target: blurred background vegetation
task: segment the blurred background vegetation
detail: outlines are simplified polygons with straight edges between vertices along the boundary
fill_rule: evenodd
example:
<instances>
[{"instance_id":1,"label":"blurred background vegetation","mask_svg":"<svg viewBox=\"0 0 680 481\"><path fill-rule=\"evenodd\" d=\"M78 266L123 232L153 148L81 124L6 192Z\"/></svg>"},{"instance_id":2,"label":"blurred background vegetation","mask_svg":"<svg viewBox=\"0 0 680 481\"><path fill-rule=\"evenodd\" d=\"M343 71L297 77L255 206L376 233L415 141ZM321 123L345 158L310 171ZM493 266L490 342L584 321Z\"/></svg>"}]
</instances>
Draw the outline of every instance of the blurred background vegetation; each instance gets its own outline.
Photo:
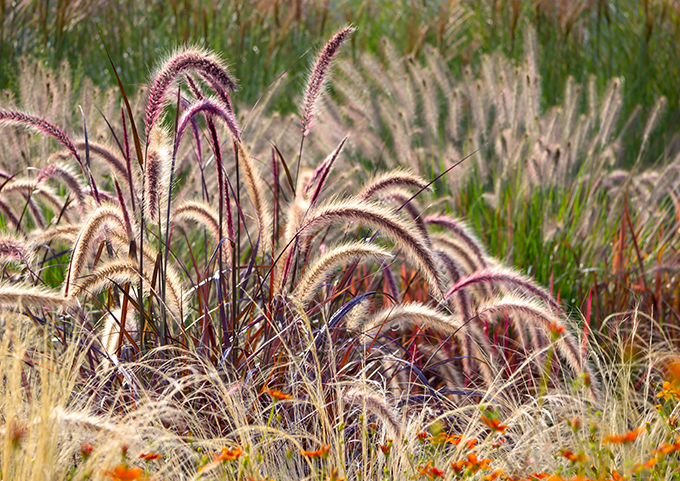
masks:
<instances>
[{"instance_id":1,"label":"blurred background vegetation","mask_svg":"<svg viewBox=\"0 0 680 481\"><path fill-rule=\"evenodd\" d=\"M589 75L595 75L601 90L612 76L623 79L624 100L623 119L639 104L643 109L642 120L659 96L665 96L670 103L646 161L653 161L679 123L677 79L680 73L680 2L676 0L328 0L192 1L188 0L107 2L100 0L0 0L0 88L16 89L16 72L20 59L38 60L53 68L66 59L71 65L76 89L80 78L89 77L100 87L114 84L104 52L103 41L109 47L126 86L145 84L151 67L172 48L184 42L201 44L223 53L241 84L240 100L251 104L283 70L299 79L309 65L308 48L319 45L339 25L351 23L360 28L352 40L352 54L359 57L364 52L380 53L382 40L390 39L404 54L420 59L425 43L438 47L455 77L467 66L478 69L480 56L499 51L516 60L523 57L522 31L530 24L536 29L540 47L539 58L544 107L559 104L568 75L583 85ZM294 95L283 95L275 107L285 112L295 108ZM298 92L301 81L289 84L290 93Z\"/></svg>"}]
</instances>

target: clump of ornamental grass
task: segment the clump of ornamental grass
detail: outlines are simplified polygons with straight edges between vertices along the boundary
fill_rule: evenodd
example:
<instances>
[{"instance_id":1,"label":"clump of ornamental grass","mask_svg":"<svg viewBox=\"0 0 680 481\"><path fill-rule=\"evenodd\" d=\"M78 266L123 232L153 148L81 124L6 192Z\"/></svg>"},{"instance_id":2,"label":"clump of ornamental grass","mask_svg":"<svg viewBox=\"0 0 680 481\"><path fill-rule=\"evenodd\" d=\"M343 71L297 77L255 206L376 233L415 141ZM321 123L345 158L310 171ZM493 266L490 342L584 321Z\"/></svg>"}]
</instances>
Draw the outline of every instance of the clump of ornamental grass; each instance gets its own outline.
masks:
<instances>
[{"instance_id":1,"label":"clump of ornamental grass","mask_svg":"<svg viewBox=\"0 0 680 481\"><path fill-rule=\"evenodd\" d=\"M479 402L513 406L526 397L543 398L547 391L565 392L575 382L583 382L581 403L602 402L594 360L558 301L548 291L491 256L465 219L428 210L430 191L443 177L389 167L360 182L346 175L347 189L341 194L332 190L349 138L340 139L321 163L305 152L305 140L314 134L330 69L353 28L344 28L334 35L315 60L301 105L299 143L291 150L272 145L265 156L251 154L234 101L236 84L219 56L197 49L180 49L164 60L153 74L145 103L143 128L124 89L120 122L104 117L112 140L91 142L85 127L80 141L44 118L11 109L0 110L3 126L33 129L55 140L60 150L48 156L45 168L37 158L38 181L27 172L11 175L0 191L15 237L6 236L15 274L4 276L0 285L0 307L41 327L65 346L79 342L83 358L76 370L81 382L72 391L89 415L116 416L116 423L149 426L132 419L148 408L168 432L168 443L181 445L166 469L192 476L212 472L234 478L266 474L286 478L329 474L372 477L375 442L392 439L394 463L384 468L411 476L424 469L414 457L418 429L436 422L459 437L481 430L476 416L459 419L459 413L477 412ZM122 464L88 454L80 477L101 462L101 476L143 475L124 438L118 437ZM198 441L213 454L194 457L186 453ZM47 180L61 188L50 191ZM107 165L104 176L97 165Z\"/></svg>"}]
</instances>

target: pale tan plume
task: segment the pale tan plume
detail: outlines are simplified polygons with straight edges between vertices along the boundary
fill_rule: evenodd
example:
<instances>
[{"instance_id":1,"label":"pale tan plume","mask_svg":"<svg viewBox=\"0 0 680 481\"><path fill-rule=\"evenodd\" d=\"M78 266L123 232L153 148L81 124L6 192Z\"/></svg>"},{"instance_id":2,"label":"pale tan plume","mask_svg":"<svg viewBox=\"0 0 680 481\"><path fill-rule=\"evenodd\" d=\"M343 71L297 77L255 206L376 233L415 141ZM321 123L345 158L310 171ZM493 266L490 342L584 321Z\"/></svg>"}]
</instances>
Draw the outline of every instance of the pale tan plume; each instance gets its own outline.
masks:
<instances>
[{"instance_id":1,"label":"pale tan plume","mask_svg":"<svg viewBox=\"0 0 680 481\"><path fill-rule=\"evenodd\" d=\"M318 288L333 271L344 264L359 260L369 259L373 259L379 262L384 262L391 258L392 254L388 251L376 245L364 242L354 242L334 247L330 249L317 259L311 266L307 268L304 274L300 279L292 295L294 299L304 307L309 303L316 293Z\"/></svg>"}]
</instances>

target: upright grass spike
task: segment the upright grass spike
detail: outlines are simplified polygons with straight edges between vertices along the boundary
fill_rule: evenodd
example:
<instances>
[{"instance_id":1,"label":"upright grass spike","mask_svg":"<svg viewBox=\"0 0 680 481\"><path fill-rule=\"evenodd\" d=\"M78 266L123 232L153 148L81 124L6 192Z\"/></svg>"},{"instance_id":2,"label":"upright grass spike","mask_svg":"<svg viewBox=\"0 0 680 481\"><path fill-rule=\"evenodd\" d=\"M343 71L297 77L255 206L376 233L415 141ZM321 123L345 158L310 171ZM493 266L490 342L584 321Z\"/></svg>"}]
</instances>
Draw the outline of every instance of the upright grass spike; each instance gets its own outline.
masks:
<instances>
[{"instance_id":1,"label":"upright grass spike","mask_svg":"<svg viewBox=\"0 0 680 481\"><path fill-rule=\"evenodd\" d=\"M332 201L317 207L311 211L305 220L298 234L305 236L311 235L316 231L339 221L364 223L387 234L406 254L409 259L414 263L425 277L435 296L439 299L443 299L442 285L433 255L426 242L417 232L411 224L402 220L390 210L378 205L354 199Z\"/></svg>"},{"instance_id":2,"label":"upright grass spike","mask_svg":"<svg viewBox=\"0 0 680 481\"><path fill-rule=\"evenodd\" d=\"M108 357L113 360L117 359L118 352L120 348L121 330L120 320L122 314L120 309L116 309L106 315L104 325L101 332L100 339L101 344ZM108 367L108 360L104 360L104 368Z\"/></svg>"},{"instance_id":3,"label":"upright grass spike","mask_svg":"<svg viewBox=\"0 0 680 481\"><path fill-rule=\"evenodd\" d=\"M302 131L303 137L307 136L312 125L320 97L324 90L325 84L328 80L329 72L333 60L342 45L347 39L356 29L350 26L346 26L338 31L328 42L321 51L316 61L307 83L301 115L302 119Z\"/></svg>"},{"instance_id":4,"label":"upright grass spike","mask_svg":"<svg viewBox=\"0 0 680 481\"><path fill-rule=\"evenodd\" d=\"M346 26L338 31L328 42L321 51L309 76L303 102L301 109L301 129L302 133L299 150L295 181L295 185L297 185L302 159L302 153L305 139L309 133L315 118L318 108L319 101L323 92L330 73L330 69L334 58L343 44L347 39L356 29L350 26Z\"/></svg>"},{"instance_id":5,"label":"upright grass spike","mask_svg":"<svg viewBox=\"0 0 680 481\"><path fill-rule=\"evenodd\" d=\"M175 80L181 76L195 72L201 74L208 81L218 94L223 90L232 91L236 90L236 84L218 56L195 47L185 47L177 50L162 64L152 76L152 80L145 112L146 137L148 138L151 131L165 106L166 93Z\"/></svg>"},{"instance_id":6,"label":"upright grass spike","mask_svg":"<svg viewBox=\"0 0 680 481\"><path fill-rule=\"evenodd\" d=\"M314 262L311 266L306 269L304 274L298 282L292 295L294 301L300 304L304 310L308 304L316 294L319 287L330 274L332 270L344 264L350 263L357 260L368 259L373 259L379 262L384 262L392 258L392 254L388 251L378 246L369 243L353 242L348 244L337 246L328 250Z\"/></svg>"},{"instance_id":7,"label":"upright grass spike","mask_svg":"<svg viewBox=\"0 0 680 481\"><path fill-rule=\"evenodd\" d=\"M167 196L172 186L168 185L170 176L169 167L171 160L171 152L168 143L167 133L163 129L159 128L153 130L149 144L147 148L147 154L145 166L144 186L145 192L145 203L144 208L147 218L153 221L160 221L159 217L163 201Z\"/></svg>"},{"instance_id":8,"label":"upright grass spike","mask_svg":"<svg viewBox=\"0 0 680 481\"><path fill-rule=\"evenodd\" d=\"M272 228L272 217L268 199L265 194L265 184L258 170L242 144L240 140L235 140L236 151L239 160L239 164L242 168L245 182L246 190L251 201L258 219L260 230L260 237L259 241L264 252L271 250Z\"/></svg>"}]
</instances>

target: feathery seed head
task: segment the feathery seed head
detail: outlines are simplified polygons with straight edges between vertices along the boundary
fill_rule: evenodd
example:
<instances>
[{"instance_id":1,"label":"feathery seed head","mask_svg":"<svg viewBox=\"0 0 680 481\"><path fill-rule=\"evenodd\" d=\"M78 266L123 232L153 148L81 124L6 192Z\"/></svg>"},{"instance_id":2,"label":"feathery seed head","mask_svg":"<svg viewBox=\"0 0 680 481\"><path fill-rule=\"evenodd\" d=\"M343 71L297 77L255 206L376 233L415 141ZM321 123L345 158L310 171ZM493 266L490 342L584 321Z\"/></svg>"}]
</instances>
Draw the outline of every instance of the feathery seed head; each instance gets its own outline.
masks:
<instances>
[{"instance_id":1,"label":"feathery seed head","mask_svg":"<svg viewBox=\"0 0 680 481\"><path fill-rule=\"evenodd\" d=\"M324 47L318 57L309 78L305 94L302 110L302 131L303 137L307 136L310 130L318 107L318 103L327 81L332 61L342 45L347 39L357 28L349 26L343 28L334 35Z\"/></svg>"},{"instance_id":2,"label":"feathery seed head","mask_svg":"<svg viewBox=\"0 0 680 481\"><path fill-rule=\"evenodd\" d=\"M200 75L215 89L218 94L236 90L236 85L220 58L216 55L195 47L184 47L175 52L160 66L152 77L152 80L145 112L146 137L148 138L164 107L166 92L177 78L185 74L196 72Z\"/></svg>"}]
</instances>

